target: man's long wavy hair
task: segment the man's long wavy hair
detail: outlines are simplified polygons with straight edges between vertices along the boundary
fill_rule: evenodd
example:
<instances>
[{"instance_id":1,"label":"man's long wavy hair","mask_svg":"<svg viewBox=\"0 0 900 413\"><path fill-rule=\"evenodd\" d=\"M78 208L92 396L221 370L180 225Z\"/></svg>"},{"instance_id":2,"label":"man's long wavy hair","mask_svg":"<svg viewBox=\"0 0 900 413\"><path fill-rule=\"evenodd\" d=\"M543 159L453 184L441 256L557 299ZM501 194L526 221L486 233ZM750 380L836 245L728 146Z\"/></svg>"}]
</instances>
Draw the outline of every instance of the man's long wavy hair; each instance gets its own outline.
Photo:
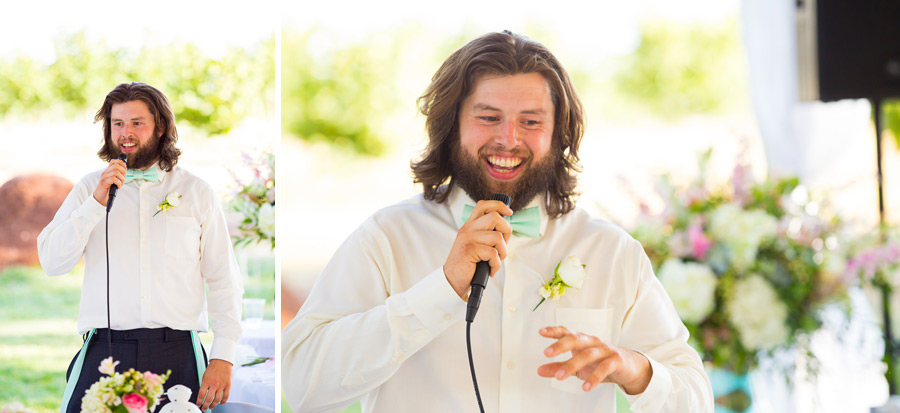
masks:
<instances>
[{"instance_id":1,"label":"man's long wavy hair","mask_svg":"<svg viewBox=\"0 0 900 413\"><path fill-rule=\"evenodd\" d=\"M580 170L578 148L583 134L584 124L582 106L568 75L556 58L542 44L508 31L500 33L489 33L470 42L452 54L437 71L425 93L418 99L419 109L426 118L426 128L429 139L420 161L411 163L415 183L423 183L425 199L445 202L454 183L451 174L451 147L460 140L458 115L462 101L471 94L477 80L483 75L509 75L539 73L546 79L551 91L551 98L555 108L555 117L552 143L562 155L555 168L555 179L550 180L546 201L548 216L557 217L569 212L575 207L577 175ZM449 180L447 190L440 189Z\"/></svg>"},{"instance_id":2,"label":"man's long wavy hair","mask_svg":"<svg viewBox=\"0 0 900 413\"><path fill-rule=\"evenodd\" d=\"M169 171L177 164L181 151L175 146L178 140L173 110L168 100L164 94L155 88L144 83L132 82L119 84L106 97L102 106L95 115L94 122L103 121L103 145L97 154L102 159L107 162L117 157L119 152L112 141L111 132L111 110L113 105L133 101L140 101L145 103L154 119L155 127L155 133L160 133L157 150L160 157L157 163L162 170Z\"/></svg>"}]
</instances>

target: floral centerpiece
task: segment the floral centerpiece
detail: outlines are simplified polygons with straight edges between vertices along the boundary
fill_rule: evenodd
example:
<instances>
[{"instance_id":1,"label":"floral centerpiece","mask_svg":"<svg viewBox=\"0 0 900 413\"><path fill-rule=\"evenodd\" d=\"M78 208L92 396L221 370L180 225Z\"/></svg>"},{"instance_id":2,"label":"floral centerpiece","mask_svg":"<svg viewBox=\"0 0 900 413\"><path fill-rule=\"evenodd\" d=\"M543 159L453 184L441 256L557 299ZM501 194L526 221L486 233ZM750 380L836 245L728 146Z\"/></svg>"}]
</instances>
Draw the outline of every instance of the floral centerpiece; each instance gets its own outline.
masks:
<instances>
[{"instance_id":1,"label":"floral centerpiece","mask_svg":"<svg viewBox=\"0 0 900 413\"><path fill-rule=\"evenodd\" d=\"M810 193L796 178L768 179L762 182L753 182L749 167L739 162L727 184L715 188L707 179L711 149L700 157L700 175L686 187L675 187L666 175L659 179L657 189L666 204L663 213L651 214L642 203L642 214L631 234L642 243L658 276L691 334L691 341L708 365L744 375L757 365L759 352L790 347L798 343L798 338L819 328L821 324L819 309L832 302L847 303L844 255L837 234L840 222L828 209L827 203L815 200Z\"/></svg>"},{"instance_id":2,"label":"floral centerpiece","mask_svg":"<svg viewBox=\"0 0 900 413\"><path fill-rule=\"evenodd\" d=\"M115 372L115 367L120 363L109 357L101 362L99 371L110 377L103 377L89 388L82 399L81 406L82 412L100 412L143 413L154 410L158 404L163 393L163 385L172 371L162 375L155 374L148 371L142 373L132 369L122 373Z\"/></svg>"},{"instance_id":3,"label":"floral centerpiece","mask_svg":"<svg viewBox=\"0 0 900 413\"><path fill-rule=\"evenodd\" d=\"M879 316L884 332L885 353L883 360L887 367L885 374L891 394L897 394L900 377L897 370L897 359L900 354L900 342L896 339L900 329L900 291L900 242L896 228L883 227L866 237L862 237L855 243L851 257L848 261L845 275L849 282L860 282L868 298Z\"/></svg>"},{"instance_id":4,"label":"floral centerpiece","mask_svg":"<svg viewBox=\"0 0 900 413\"><path fill-rule=\"evenodd\" d=\"M273 249L275 244L275 187L274 166L275 159L272 150L263 153L260 159L253 159L249 154L244 154L244 162L252 170L252 177L248 180L241 180L232 170L232 174L237 184L227 203L231 208L241 214L243 218L239 226L240 234L235 236L235 246L247 245L253 242L259 243L268 240Z\"/></svg>"}]
</instances>

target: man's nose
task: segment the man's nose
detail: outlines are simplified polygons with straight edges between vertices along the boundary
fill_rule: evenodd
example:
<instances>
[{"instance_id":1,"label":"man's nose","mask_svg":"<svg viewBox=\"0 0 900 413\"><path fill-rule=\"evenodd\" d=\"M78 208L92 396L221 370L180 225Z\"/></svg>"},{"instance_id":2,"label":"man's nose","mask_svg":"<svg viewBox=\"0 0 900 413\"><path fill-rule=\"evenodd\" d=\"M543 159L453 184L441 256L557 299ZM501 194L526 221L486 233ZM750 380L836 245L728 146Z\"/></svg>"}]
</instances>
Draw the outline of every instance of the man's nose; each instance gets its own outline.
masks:
<instances>
[{"instance_id":1,"label":"man's nose","mask_svg":"<svg viewBox=\"0 0 900 413\"><path fill-rule=\"evenodd\" d=\"M508 120L502 123L496 140L505 147L511 148L516 147L519 143L519 132L514 120Z\"/></svg>"}]
</instances>

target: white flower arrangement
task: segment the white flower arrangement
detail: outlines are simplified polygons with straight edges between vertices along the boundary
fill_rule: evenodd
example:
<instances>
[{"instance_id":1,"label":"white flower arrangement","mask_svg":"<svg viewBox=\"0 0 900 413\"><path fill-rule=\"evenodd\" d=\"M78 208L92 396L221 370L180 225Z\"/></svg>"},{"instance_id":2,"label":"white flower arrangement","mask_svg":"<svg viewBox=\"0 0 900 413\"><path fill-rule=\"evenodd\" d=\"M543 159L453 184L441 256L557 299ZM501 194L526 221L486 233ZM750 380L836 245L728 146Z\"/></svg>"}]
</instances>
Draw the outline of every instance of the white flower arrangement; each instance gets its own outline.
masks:
<instances>
[{"instance_id":1,"label":"white flower arrangement","mask_svg":"<svg viewBox=\"0 0 900 413\"><path fill-rule=\"evenodd\" d=\"M845 264L843 246L837 235L841 231L840 221L830 210L826 200L814 196L793 177L753 182L748 167L740 163L735 167L729 186L712 187L707 180L706 170L711 151L701 156L699 177L685 187L676 187L663 175L656 185L666 207L661 213L653 215L645 203L641 207L642 215L631 234L641 242L658 276L690 334L690 342L709 365L743 374L756 367L761 353L775 349L806 345L797 338L815 331L822 323L820 310L828 304L846 302L849 280L840 275Z\"/></svg>"},{"instance_id":2,"label":"white flower arrangement","mask_svg":"<svg viewBox=\"0 0 900 413\"><path fill-rule=\"evenodd\" d=\"M232 210L236 211L243 217L239 227L240 233L233 236L236 246L269 241L273 249L275 244L275 198L274 155L270 150L261 154L261 159L256 160L245 153L244 157L245 163L251 168L252 177L248 182L241 179L232 171L232 175L236 181L237 185L232 194L226 202Z\"/></svg>"}]
</instances>

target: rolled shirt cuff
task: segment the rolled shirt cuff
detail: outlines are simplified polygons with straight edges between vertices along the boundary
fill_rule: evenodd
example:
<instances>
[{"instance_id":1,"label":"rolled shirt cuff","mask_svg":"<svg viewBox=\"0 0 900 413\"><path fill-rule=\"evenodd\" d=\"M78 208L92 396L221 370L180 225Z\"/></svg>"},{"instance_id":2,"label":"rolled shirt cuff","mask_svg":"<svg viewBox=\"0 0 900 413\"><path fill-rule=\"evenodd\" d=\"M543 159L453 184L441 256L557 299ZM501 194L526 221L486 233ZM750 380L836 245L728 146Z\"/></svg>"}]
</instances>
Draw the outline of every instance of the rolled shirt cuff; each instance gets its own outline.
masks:
<instances>
[{"instance_id":1,"label":"rolled shirt cuff","mask_svg":"<svg viewBox=\"0 0 900 413\"><path fill-rule=\"evenodd\" d=\"M220 359L230 363L233 365L235 364L237 341L227 338L222 338L214 337L211 349L209 355L209 359Z\"/></svg>"},{"instance_id":2,"label":"rolled shirt cuff","mask_svg":"<svg viewBox=\"0 0 900 413\"><path fill-rule=\"evenodd\" d=\"M649 361L652 369L652 375L647 387L642 393L634 395L629 395L623 391L631 407L631 412L657 412L661 411L665 403L672 388L672 379L671 374L665 366L643 353L640 353L645 355Z\"/></svg>"}]
</instances>

